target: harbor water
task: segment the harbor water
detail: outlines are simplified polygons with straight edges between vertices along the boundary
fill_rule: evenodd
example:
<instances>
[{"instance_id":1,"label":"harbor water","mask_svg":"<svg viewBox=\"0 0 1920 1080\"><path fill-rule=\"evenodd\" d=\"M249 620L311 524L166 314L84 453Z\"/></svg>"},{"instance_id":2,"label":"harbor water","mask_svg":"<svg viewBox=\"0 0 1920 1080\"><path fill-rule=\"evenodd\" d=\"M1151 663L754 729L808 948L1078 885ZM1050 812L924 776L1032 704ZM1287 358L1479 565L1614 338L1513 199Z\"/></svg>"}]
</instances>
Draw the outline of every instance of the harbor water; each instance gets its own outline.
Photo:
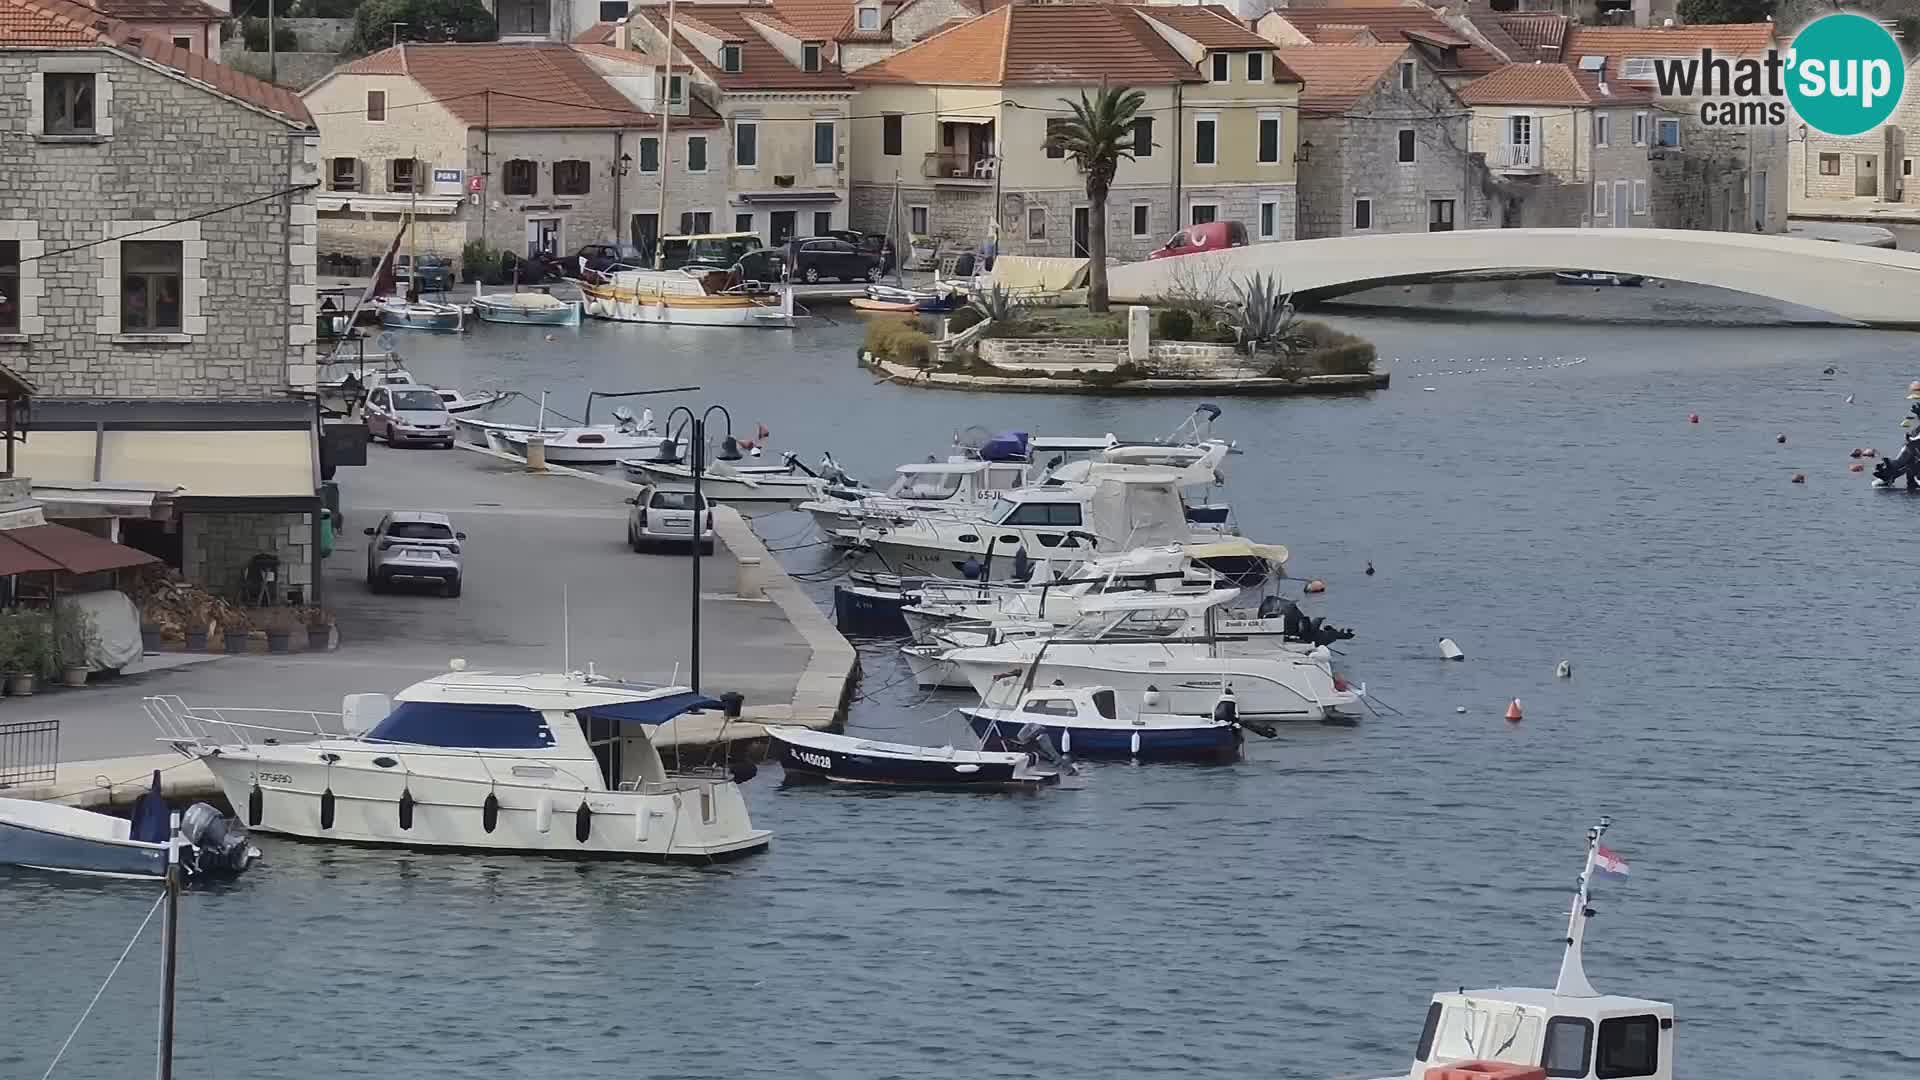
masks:
<instances>
[{"instance_id":1,"label":"harbor water","mask_svg":"<svg viewBox=\"0 0 1920 1080\"><path fill-rule=\"evenodd\" d=\"M1291 548L1293 576L1328 582L1308 610L1357 629L1338 665L1378 699L1360 726L1286 728L1230 767L1093 765L1086 789L1015 798L780 788L775 767L747 787L755 823L776 833L766 856L705 869L348 849L261 838L267 861L235 884L191 893L185 904L178 1054L181 1075L295 1078L664 1076L889 1078L1328 1077L1405 1073L1429 993L1463 986L1552 985L1586 825L1606 813L1632 878L1599 886L1586 966L1597 987L1676 1003L1677 1075L1699 1080L1801 1076L1861 1080L1914 1075L1920 1058L1903 1033L1920 999L1905 969L1916 933L1918 742L1909 726L1919 501L1847 471L1852 448L1897 449L1908 381L1920 377L1920 336L1790 324L1803 315L1701 289L1592 290L1494 282L1414 295L1389 289L1331 320L1377 342L1392 390L1346 399L1225 400L1219 429L1245 452L1228 460L1229 493L1246 534ZM651 403L725 403L740 434L764 422L771 444L880 482L897 463L943 454L957 428L1153 437L1174 428L1195 401L972 395L878 385L854 363L862 326L837 310L794 334L591 324L577 330L480 325L462 338L406 337L410 369L439 385L542 391L575 416L586 391L700 384L703 391ZM150 889L13 874L0 881L0 1077L39 1076L152 901ZM130 957L55 1075L120 1078L150 1067L159 947L151 935ZM869 643L852 729L909 742L963 738L949 698L917 693L889 647ZM799 514L755 521L791 569L828 567ZM1463 664L1438 660L1443 635L1466 650ZM1436 298L1448 311L1385 310Z\"/></svg>"}]
</instances>

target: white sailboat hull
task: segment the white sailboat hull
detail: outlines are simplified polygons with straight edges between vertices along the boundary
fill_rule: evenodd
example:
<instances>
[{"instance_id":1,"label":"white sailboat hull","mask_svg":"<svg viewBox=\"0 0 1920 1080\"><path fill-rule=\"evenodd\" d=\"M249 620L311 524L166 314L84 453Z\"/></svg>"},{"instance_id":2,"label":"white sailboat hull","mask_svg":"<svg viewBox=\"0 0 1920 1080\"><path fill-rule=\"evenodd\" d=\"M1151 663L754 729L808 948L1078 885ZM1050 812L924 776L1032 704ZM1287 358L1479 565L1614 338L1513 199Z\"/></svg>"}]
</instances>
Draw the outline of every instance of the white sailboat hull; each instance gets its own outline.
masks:
<instances>
[{"instance_id":1,"label":"white sailboat hull","mask_svg":"<svg viewBox=\"0 0 1920 1080\"><path fill-rule=\"evenodd\" d=\"M1160 693L1166 713L1208 715L1228 684L1238 699L1240 716L1268 720L1338 720L1354 718L1360 706L1360 695L1335 688L1330 672L1319 663L1302 658L1264 659L1180 654L1186 647L1143 644L1087 645L1050 645L1043 654L1032 684L1043 687L1057 680L1068 686L1109 686L1118 691L1122 710L1138 709L1149 688ZM995 682L1012 671L1021 670L1039 649L1039 642L1015 642L990 648L956 650L945 657L990 704L1002 704L1018 681Z\"/></svg>"}]
</instances>

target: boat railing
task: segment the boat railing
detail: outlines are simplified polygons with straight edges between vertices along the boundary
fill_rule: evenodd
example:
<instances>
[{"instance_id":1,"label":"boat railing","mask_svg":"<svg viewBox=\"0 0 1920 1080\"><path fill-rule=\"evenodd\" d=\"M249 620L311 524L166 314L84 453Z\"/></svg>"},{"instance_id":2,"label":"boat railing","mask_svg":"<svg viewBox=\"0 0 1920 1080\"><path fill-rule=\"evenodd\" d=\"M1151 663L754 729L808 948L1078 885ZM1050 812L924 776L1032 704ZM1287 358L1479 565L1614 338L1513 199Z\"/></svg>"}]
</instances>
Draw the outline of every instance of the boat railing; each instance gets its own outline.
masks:
<instances>
[{"instance_id":1,"label":"boat railing","mask_svg":"<svg viewBox=\"0 0 1920 1080\"><path fill-rule=\"evenodd\" d=\"M344 733L338 729L342 714L318 711L243 707L190 707L178 695L156 695L143 698L142 708L161 732L160 739L185 752L187 748L206 749L218 745L239 745L245 747L274 744L280 741L276 736L289 735L305 739L342 737ZM328 730L323 721L324 717L336 720L335 730Z\"/></svg>"}]
</instances>

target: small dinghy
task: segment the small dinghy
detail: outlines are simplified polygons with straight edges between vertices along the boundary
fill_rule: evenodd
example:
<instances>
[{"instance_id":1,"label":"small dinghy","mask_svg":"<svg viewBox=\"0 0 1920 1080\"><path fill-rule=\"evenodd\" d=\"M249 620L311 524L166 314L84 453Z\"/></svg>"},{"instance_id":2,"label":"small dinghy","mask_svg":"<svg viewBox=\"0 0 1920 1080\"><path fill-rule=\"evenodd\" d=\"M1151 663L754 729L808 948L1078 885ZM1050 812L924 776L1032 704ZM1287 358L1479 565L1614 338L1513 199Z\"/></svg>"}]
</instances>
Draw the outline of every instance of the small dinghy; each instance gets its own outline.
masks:
<instances>
[{"instance_id":1,"label":"small dinghy","mask_svg":"<svg viewBox=\"0 0 1920 1080\"><path fill-rule=\"evenodd\" d=\"M1148 691L1138 709L1121 716L1114 688L1101 686L1069 687L1056 685L1034 688L1018 695L1013 706L986 704L958 710L987 747L1011 745L1029 725L1042 725L1063 753L1078 757L1135 760L1231 761L1240 757L1245 726L1271 738L1273 728L1241 720L1231 687L1224 692L1211 715L1189 715L1166 712L1159 691ZM996 697L1003 702L1009 695L1003 692Z\"/></svg>"},{"instance_id":2,"label":"small dinghy","mask_svg":"<svg viewBox=\"0 0 1920 1080\"><path fill-rule=\"evenodd\" d=\"M1646 279L1643 275L1592 271L1560 271L1553 275L1558 284L1615 287L1638 287L1643 285Z\"/></svg>"},{"instance_id":3,"label":"small dinghy","mask_svg":"<svg viewBox=\"0 0 1920 1080\"><path fill-rule=\"evenodd\" d=\"M1063 772L1072 772L1036 724L1028 732L1028 749L1005 751L972 750L883 742L792 726L769 726L766 730L777 746L789 782L860 784L947 790L1019 790L1059 784Z\"/></svg>"},{"instance_id":4,"label":"small dinghy","mask_svg":"<svg viewBox=\"0 0 1920 1080\"><path fill-rule=\"evenodd\" d=\"M151 789L136 802L131 820L55 803L0 798L0 864L86 875L133 879L161 879L166 876L170 809L160 793L159 773L154 773ZM189 878L238 874L261 856L238 828L230 829L219 811L206 803L194 803L181 818L181 833L187 844L181 862Z\"/></svg>"},{"instance_id":5,"label":"small dinghy","mask_svg":"<svg viewBox=\"0 0 1920 1080\"><path fill-rule=\"evenodd\" d=\"M583 303L563 301L544 292L476 293L473 302L473 311L482 321L506 324L578 326L581 320Z\"/></svg>"},{"instance_id":6,"label":"small dinghy","mask_svg":"<svg viewBox=\"0 0 1920 1080\"><path fill-rule=\"evenodd\" d=\"M465 309L455 305L424 301L409 301L400 298L388 297L375 301L384 328L450 332L464 331Z\"/></svg>"},{"instance_id":7,"label":"small dinghy","mask_svg":"<svg viewBox=\"0 0 1920 1080\"><path fill-rule=\"evenodd\" d=\"M505 401L513 395L505 391L485 391L469 397L459 390L442 388L435 391L445 405L447 412L455 416L480 412Z\"/></svg>"},{"instance_id":8,"label":"small dinghy","mask_svg":"<svg viewBox=\"0 0 1920 1080\"><path fill-rule=\"evenodd\" d=\"M849 301L850 306L860 310L891 312L939 314L953 311L966 304L966 298L956 290L914 290L882 285L869 285L866 297L858 297Z\"/></svg>"}]
</instances>

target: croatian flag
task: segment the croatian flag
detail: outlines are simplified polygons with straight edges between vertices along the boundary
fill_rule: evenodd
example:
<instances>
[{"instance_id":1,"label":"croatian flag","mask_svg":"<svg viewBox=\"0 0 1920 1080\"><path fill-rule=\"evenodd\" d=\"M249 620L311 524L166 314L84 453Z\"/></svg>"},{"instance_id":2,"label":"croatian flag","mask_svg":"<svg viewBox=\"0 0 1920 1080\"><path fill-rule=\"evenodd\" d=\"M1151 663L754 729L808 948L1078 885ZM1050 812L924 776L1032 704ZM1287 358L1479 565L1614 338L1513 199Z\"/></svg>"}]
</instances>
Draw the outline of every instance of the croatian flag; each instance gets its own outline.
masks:
<instances>
[{"instance_id":1,"label":"croatian flag","mask_svg":"<svg viewBox=\"0 0 1920 1080\"><path fill-rule=\"evenodd\" d=\"M1606 847L1602 845L1597 847L1594 862L1594 872L1597 877L1617 880L1626 879L1630 872L1627 861Z\"/></svg>"}]
</instances>

